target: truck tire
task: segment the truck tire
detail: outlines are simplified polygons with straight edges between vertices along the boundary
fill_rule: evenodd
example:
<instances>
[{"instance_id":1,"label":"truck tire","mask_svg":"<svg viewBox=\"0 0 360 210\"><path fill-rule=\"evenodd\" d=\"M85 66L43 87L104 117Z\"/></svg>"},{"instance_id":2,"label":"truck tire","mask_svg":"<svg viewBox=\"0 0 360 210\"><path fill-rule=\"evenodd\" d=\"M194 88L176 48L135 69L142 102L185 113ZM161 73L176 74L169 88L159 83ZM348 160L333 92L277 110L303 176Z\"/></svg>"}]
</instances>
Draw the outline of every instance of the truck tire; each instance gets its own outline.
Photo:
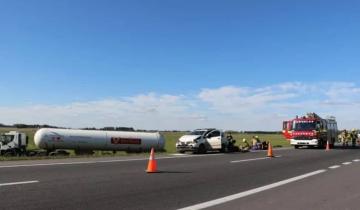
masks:
<instances>
[{"instance_id":1,"label":"truck tire","mask_svg":"<svg viewBox=\"0 0 360 210\"><path fill-rule=\"evenodd\" d=\"M296 149L299 149L299 145L294 145L295 150Z\"/></svg>"}]
</instances>

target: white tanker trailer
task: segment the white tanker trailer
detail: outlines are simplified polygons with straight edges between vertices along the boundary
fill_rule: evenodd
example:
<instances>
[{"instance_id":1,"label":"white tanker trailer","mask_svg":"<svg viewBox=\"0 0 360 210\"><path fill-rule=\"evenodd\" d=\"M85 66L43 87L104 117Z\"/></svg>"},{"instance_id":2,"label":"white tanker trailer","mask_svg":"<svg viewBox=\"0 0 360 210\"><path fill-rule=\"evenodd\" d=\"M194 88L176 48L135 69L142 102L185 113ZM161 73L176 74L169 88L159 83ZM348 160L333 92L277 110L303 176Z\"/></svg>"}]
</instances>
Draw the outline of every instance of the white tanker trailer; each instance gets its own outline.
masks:
<instances>
[{"instance_id":1,"label":"white tanker trailer","mask_svg":"<svg viewBox=\"0 0 360 210\"><path fill-rule=\"evenodd\" d=\"M165 138L159 133L134 132L114 131L83 130L65 129L58 129L42 128L35 133L34 142L36 146L49 152L59 149L74 150L76 154L91 154L94 150L113 151L121 151L134 152L149 151L152 147L156 150L163 150L165 145Z\"/></svg>"}]
</instances>

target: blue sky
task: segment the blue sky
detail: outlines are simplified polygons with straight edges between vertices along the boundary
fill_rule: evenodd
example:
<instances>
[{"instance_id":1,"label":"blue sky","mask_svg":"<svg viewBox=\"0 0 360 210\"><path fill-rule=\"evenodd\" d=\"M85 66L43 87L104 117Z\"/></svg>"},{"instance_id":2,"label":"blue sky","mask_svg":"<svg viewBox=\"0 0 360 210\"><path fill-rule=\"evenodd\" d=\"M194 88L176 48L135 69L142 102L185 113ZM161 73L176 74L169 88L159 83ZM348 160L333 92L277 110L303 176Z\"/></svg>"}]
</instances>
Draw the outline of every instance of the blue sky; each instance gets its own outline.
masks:
<instances>
[{"instance_id":1,"label":"blue sky","mask_svg":"<svg viewBox=\"0 0 360 210\"><path fill-rule=\"evenodd\" d=\"M139 128L180 129L190 129L196 126L206 127L211 125L234 129L253 129L275 130L282 119L308 111L315 111L325 114L338 114L339 123L343 121L343 127L360 127L357 115L345 114L342 110L358 112L358 83L360 40L360 3L356 1L306 1L271 0L221 1L217 0L181 1L114 1L68 0L56 1L40 0L6 1L0 0L0 69L2 80L0 87L1 98L0 105L0 122L7 123L25 122L54 123L58 125L78 127L84 126L127 125ZM143 110L147 103L153 104L151 116L131 115L127 112L110 115L115 119L109 120L106 109L122 109L130 111L125 107L134 107L141 102L138 110ZM347 107L332 106L320 108L319 103L326 101L332 104L339 103L330 93L345 89ZM260 114L253 123L233 125L234 123L247 121L255 114ZM272 125L261 125L262 120L278 116ZM309 90L305 93L298 90L278 89L284 85ZM308 102L296 110L292 108L282 109L286 105L296 106ZM266 103L261 107L253 109L253 104ZM98 109L96 118L87 115L92 113ZM196 124L187 123L192 119L197 119ZM271 99L263 101L264 94ZM262 98L259 102L251 98ZM154 118L160 123L154 125ZM243 104L250 98L251 103ZM223 109L234 111L225 113ZM44 116L45 109L49 116ZM50 116L57 116L57 121ZM277 94L283 95L280 100Z\"/></svg>"}]
</instances>

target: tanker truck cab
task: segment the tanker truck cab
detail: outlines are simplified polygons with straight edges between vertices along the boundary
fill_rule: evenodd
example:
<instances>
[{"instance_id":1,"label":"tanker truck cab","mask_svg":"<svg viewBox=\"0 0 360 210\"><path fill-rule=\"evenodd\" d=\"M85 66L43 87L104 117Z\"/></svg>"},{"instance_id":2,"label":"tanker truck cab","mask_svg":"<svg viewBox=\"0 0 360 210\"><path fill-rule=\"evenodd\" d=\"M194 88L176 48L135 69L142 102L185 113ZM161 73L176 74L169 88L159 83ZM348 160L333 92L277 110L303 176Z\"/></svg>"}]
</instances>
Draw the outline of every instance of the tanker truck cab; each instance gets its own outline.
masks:
<instances>
[{"instance_id":1,"label":"tanker truck cab","mask_svg":"<svg viewBox=\"0 0 360 210\"><path fill-rule=\"evenodd\" d=\"M18 155L25 154L27 145L28 143L28 138L25 133L21 133L16 131L10 131L10 132L3 134L0 135L0 155L9 156L13 156Z\"/></svg>"},{"instance_id":2,"label":"tanker truck cab","mask_svg":"<svg viewBox=\"0 0 360 210\"><path fill-rule=\"evenodd\" d=\"M219 130L215 129L197 129L179 138L179 139L176 144L176 148L179 153L183 153L187 151L189 151L195 153L205 153L208 151L212 151L217 150L222 151L226 149L227 147L228 142L223 132Z\"/></svg>"}]
</instances>

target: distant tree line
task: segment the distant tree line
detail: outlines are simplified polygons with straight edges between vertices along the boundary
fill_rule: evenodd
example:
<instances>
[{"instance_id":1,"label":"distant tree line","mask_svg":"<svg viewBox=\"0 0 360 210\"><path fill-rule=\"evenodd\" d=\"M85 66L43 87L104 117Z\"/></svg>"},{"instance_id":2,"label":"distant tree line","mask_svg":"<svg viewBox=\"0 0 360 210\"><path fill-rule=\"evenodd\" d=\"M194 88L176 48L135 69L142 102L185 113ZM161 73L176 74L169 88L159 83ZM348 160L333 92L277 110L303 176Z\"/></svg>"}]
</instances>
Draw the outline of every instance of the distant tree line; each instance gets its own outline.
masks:
<instances>
[{"instance_id":1,"label":"distant tree line","mask_svg":"<svg viewBox=\"0 0 360 210\"><path fill-rule=\"evenodd\" d=\"M82 130L95 130L116 131L129 131L148 132L157 132L160 130L151 130L139 129L135 129L132 127L116 127L108 126L102 128L90 127L82 128ZM7 127L26 128L64 128L45 124L42 125L38 124L23 124L19 123L11 125L8 125L0 123L0 127L7 128ZM226 133L233 133L254 134L280 134L283 132L279 131L241 131L227 130ZM162 130L162 132L190 132L187 130L188 131L180 130Z\"/></svg>"},{"instance_id":2,"label":"distant tree line","mask_svg":"<svg viewBox=\"0 0 360 210\"><path fill-rule=\"evenodd\" d=\"M151 130L139 129L135 129L132 127L113 127L109 126L109 127L98 128L94 127L90 127L82 128L82 130L96 130L113 131L129 131L136 132L134 131L139 132L158 132L158 130Z\"/></svg>"},{"instance_id":3,"label":"distant tree line","mask_svg":"<svg viewBox=\"0 0 360 210\"><path fill-rule=\"evenodd\" d=\"M0 127L13 127L8 125L7 125L0 123Z\"/></svg>"},{"instance_id":4,"label":"distant tree line","mask_svg":"<svg viewBox=\"0 0 360 210\"><path fill-rule=\"evenodd\" d=\"M98 130L113 131L135 131L134 128L130 127L108 127L98 128L100 129L93 127L86 127L88 128L83 128L83 130Z\"/></svg>"},{"instance_id":5,"label":"distant tree line","mask_svg":"<svg viewBox=\"0 0 360 210\"><path fill-rule=\"evenodd\" d=\"M236 131L233 133L237 133L250 134L280 134L283 132L279 131L242 131L238 132ZM232 132L234 131L226 131L228 132Z\"/></svg>"},{"instance_id":6,"label":"distant tree line","mask_svg":"<svg viewBox=\"0 0 360 210\"><path fill-rule=\"evenodd\" d=\"M244 133L251 134L249 133L262 134L282 134L282 132L280 131L244 131Z\"/></svg>"},{"instance_id":7,"label":"distant tree line","mask_svg":"<svg viewBox=\"0 0 360 210\"><path fill-rule=\"evenodd\" d=\"M37 124L22 124L18 123L20 124L7 125L0 123L0 127L8 127L23 128L58 128L60 127L44 124L43 125Z\"/></svg>"}]
</instances>

